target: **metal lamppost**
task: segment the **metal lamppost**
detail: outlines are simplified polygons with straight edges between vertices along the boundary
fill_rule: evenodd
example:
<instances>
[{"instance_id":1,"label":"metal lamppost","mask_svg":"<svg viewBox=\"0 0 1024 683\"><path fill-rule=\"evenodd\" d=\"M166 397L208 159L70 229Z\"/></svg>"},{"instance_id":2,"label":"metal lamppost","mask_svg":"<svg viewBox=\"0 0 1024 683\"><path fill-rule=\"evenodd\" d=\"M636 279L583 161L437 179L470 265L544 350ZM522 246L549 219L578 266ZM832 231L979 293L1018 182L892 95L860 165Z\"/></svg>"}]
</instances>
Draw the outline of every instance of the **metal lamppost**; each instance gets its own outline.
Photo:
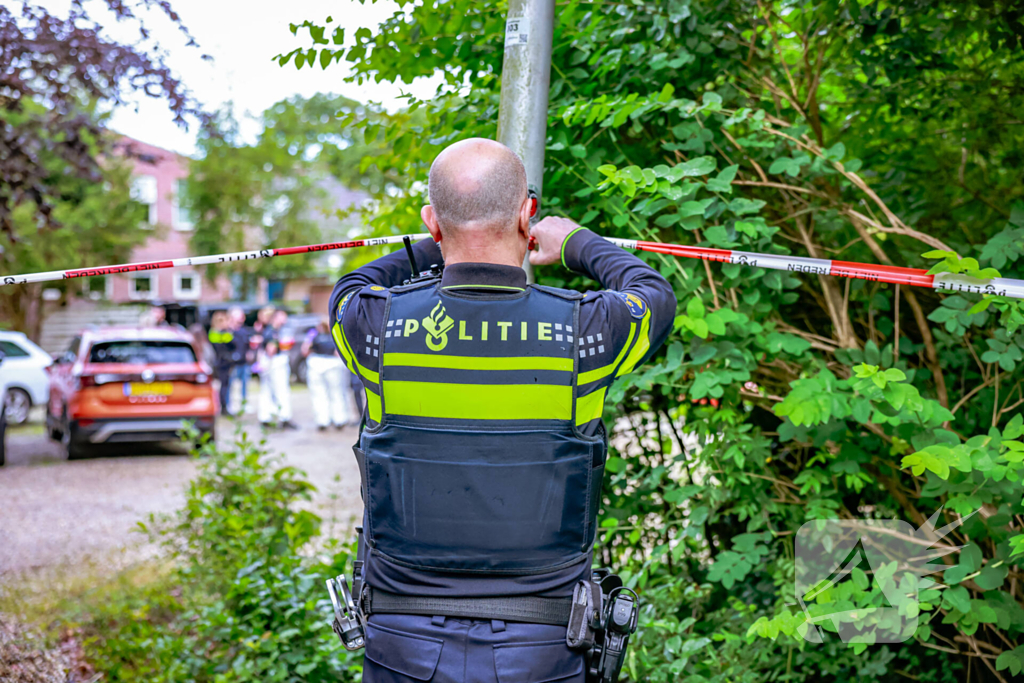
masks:
<instances>
[{"instance_id":1,"label":"metal lamppost","mask_svg":"<svg viewBox=\"0 0 1024 683\"><path fill-rule=\"evenodd\" d=\"M539 204L542 192L554 16L554 0L510 0L506 29L497 140L518 154L525 165L529 189L535 194ZM528 260L523 264L529 281L534 282L533 272Z\"/></svg>"}]
</instances>

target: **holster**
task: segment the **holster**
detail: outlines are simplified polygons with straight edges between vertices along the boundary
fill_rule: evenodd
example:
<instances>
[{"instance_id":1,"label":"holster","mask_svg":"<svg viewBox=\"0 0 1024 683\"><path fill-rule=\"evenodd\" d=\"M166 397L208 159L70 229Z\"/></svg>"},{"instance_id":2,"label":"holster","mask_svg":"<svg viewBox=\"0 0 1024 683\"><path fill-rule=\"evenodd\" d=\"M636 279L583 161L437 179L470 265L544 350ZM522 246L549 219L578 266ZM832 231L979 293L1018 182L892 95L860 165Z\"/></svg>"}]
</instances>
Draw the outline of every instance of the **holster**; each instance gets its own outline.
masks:
<instances>
[{"instance_id":1,"label":"holster","mask_svg":"<svg viewBox=\"0 0 1024 683\"><path fill-rule=\"evenodd\" d=\"M623 586L621 579L606 570L596 570L591 581L582 580L575 586L566 638L567 645L571 648L585 652L587 663L587 683L616 683L624 661L629 638L636 630L638 621L638 599L634 591Z\"/></svg>"},{"instance_id":2,"label":"holster","mask_svg":"<svg viewBox=\"0 0 1024 683\"><path fill-rule=\"evenodd\" d=\"M566 638L567 645L570 649L589 651L594 648L596 640L596 632L600 627L601 623L602 599L601 587L597 582L582 580L575 586Z\"/></svg>"}]
</instances>

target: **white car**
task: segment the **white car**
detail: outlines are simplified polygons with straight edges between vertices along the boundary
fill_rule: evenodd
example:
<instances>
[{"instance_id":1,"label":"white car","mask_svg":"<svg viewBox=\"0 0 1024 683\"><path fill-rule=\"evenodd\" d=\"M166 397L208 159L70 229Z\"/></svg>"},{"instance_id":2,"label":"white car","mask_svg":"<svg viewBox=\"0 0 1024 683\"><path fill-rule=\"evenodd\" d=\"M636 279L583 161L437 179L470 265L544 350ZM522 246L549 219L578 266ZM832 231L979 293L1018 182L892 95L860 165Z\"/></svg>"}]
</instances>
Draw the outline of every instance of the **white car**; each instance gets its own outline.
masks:
<instances>
[{"instance_id":1,"label":"white car","mask_svg":"<svg viewBox=\"0 0 1024 683\"><path fill-rule=\"evenodd\" d=\"M28 419L29 411L33 405L47 405L49 393L49 379L45 369L52 364L52 357L20 332L0 331L0 351L4 356L3 368L4 382L7 388L5 403L7 423L12 425L24 423Z\"/></svg>"}]
</instances>

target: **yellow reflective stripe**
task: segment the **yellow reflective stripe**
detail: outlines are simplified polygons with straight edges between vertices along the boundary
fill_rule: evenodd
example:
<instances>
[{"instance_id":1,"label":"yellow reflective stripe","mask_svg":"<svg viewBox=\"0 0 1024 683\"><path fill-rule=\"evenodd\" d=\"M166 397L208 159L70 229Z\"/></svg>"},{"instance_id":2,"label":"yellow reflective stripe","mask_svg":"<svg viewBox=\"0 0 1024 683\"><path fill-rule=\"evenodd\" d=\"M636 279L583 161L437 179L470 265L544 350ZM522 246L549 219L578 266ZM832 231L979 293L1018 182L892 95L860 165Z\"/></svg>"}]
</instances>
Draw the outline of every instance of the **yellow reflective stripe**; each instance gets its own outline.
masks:
<instances>
[{"instance_id":1,"label":"yellow reflective stripe","mask_svg":"<svg viewBox=\"0 0 1024 683\"><path fill-rule=\"evenodd\" d=\"M570 420L572 415L572 387L534 384L504 385L458 384L402 381L384 381L383 386L384 400L389 415L401 415L432 418L486 420Z\"/></svg>"},{"instance_id":2,"label":"yellow reflective stripe","mask_svg":"<svg viewBox=\"0 0 1024 683\"><path fill-rule=\"evenodd\" d=\"M360 374L366 379L370 382L375 384L379 383L379 373L368 369L363 366L357 361L355 361L357 367Z\"/></svg>"},{"instance_id":3,"label":"yellow reflective stripe","mask_svg":"<svg viewBox=\"0 0 1024 683\"><path fill-rule=\"evenodd\" d=\"M568 242L572 236L584 228L582 226L576 228L567 235L562 244L560 250L560 261L564 267L568 268L564 258L565 252L565 247Z\"/></svg>"},{"instance_id":4,"label":"yellow reflective stripe","mask_svg":"<svg viewBox=\"0 0 1024 683\"><path fill-rule=\"evenodd\" d=\"M613 363L600 368L579 374L577 382L578 385L584 385L603 378L612 373L622 360L624 356L629 349L636 331L636 323L631 322L629 334L626 342L620 351Z\"/></svg>"},{"instance_id":5,"label":"yellow reflective stripe","mask_svg":"<svg viewBox=\"0 0 1024 683\"><path fill-rule=\"evenodd\" d=\"M351 372L355 373L354 359L342 332L340 323L335 323L332 328L332 336L347 366Z\"/></svg>"},{"instance_id":6,"label":"yellow reflective stripe","mask_svg":"<svg viewBox=\"0 0 1024 683\"><path fill-rule=\"evenodd\" d=\"M469 357L449 355L406 353L384 353L383 360L385 366L401 366L448 369L485 370L551 370L572 372L574 361L570 358L546 357Z\"/></svg>"},{"instance_id":7,"label":"yellow reflective stripe","mask_svg":"<svg viewBox=\"0 0 1024 683\"><path fill-rule=\"evenodd\" d=\"M375 384L379 383L379 373L368 369L361 365L356 358L355 354L349 345L342 331L339 323L335 323L332 329L332 335L350 371L354 374L360 374L370 382Z\"/></svg>"},{"instance_id":8,"label":"yellow reflective stripe","mask_svg":"<svg viewBox=\"0 0 1024 683\"><path fill-rule=\"evenodd\" d=\"M616 377L631 372L642 359L650 347L649 333L651 312L648 308L641 323L640 332L634 347L630 352L620 369L616 372Z\"/></svg>"},{"instance_id":9,"label":"yellow reflective stripe","mask_svg":"<svg viewBox=\"0 0 1024 683\"><path fill-rule=\"evenodd\" d=\"M601 417L603 413L604 403L606 392L606 387L603 387L599 390L578 398L576 402L576 415L575 424L579 426Z\"/></svg>"},{"instance_id":10,"label":"yellow reflective stripe","mask_svg":"<svg viewBox=\"0 0 1024 683\"><path fill-rule=\"evenodd\" d=\"M382 405L380 396L368 389L364 387L368 415L371 420L375 422L381 422L382 416Z\"/></svg>"},{"instance_id":11,"label":"yellow reflective stripe","mask_svg":"<svg viewBox=\"0 0 1024 683\"><path fill-rule=\"evenodd\" d=\"M380 380L380 375L369 369L362 366L359 361L355 359L355 355L344 334L341 330L341 324L335 323L333 328L331 328L331 336L334 337L334 343L338 346L338 350L341 351L341 357L345 360L345 364L353 375L361 375L366 378L368 382L372 382L376 385Z\"/></svg>"}]
</instances>

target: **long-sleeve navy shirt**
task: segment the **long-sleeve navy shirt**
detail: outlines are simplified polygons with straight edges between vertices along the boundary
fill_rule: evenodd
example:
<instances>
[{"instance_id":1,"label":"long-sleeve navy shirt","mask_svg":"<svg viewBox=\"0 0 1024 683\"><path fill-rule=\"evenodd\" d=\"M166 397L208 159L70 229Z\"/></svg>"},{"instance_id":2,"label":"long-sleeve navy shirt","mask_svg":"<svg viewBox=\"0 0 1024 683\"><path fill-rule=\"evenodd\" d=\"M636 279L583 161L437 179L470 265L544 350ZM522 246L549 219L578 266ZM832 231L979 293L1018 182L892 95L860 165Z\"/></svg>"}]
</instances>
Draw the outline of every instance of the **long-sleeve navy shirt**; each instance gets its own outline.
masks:
<instances>
[{"instance_id":1,"label":"long-sleeve navy shirt","mask_svg":"<svg viewBox=\"0 0 1024 683\"><path fill-rule=\"evenodd\" d=\"M605 392L613 381L646 361L667 340L675 315L676 299L669 283L640 259L582 227L568 236L562 247L562 261L565 267L594 279L606 289L586 292L580 304L577 426L584 434L593 435L600 428ZM377 383L380 369L379 340L384 322L386 300L384 289L402 284L412 273L403 249L376 260L342 277L331 294L329 316L336 342L343 334L348 345L339 344L339 350L353 374L361 378L369 391L380 392ZM459 263L445 268L440 284L441 288L457 287L463 295L479 294L486 297L527 287L525 272L521 268L481 263ZM442 263L441 252L432 240L421 241L413 247L418 267ZM369 414L364 418L373 422L377 416Z\"/></svg>"}]
</instances>

